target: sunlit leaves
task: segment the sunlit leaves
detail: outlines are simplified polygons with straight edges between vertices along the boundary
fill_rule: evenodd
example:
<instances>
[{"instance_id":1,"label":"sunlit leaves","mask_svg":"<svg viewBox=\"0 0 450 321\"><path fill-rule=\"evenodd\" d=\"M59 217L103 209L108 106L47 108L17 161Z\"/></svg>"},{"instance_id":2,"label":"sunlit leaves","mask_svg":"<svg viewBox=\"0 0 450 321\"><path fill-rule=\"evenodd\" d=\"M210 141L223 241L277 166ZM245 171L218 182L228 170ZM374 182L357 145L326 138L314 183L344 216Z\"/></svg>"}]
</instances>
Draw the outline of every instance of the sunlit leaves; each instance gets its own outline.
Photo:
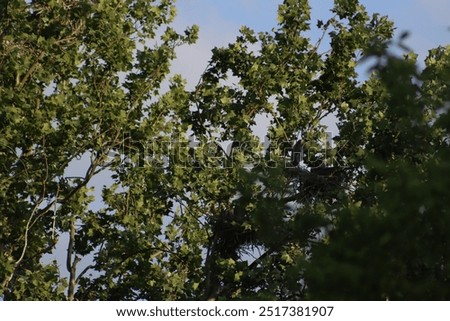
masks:
<instances>
[{"instance_id":1,"label":"sunlit leaves","mask_svg":"<svg viewBox=\"0 0 450 321\"><path fill-rule=\"evenodd\" d=\"M0 295L6 299L61 299L64 283L55 267L39 260L52 252L59 236L64 236L74 221L76 230L70 251L73 260L85 259L92 262L88 270L71 272L70 280L79 282L79 298L106 298L96 291L105 286L111 287L120 273L131 273L132 269L152 270L151 266L162 251L159 238L164 214L170 213L171 203L163 170L146 165L148 146L159 137L170 137L175 126L165 126L166 117L185 104L182 97L186 95L179 80L174 79L173 93L167 95L159 105L168 111L150 114L151 106L158 106L156 95L169 70L176 45L196 40L198 28L194 26L181 35L165 25L174 19L175 10L171 1L26 1L9 2L6 16L1 19L1 48L0 99L2 107L0 125L2 168L0 180L4 189L1 195L3 228L0 236L2 247L1 282ZM112 173L118 184L104 188L103 198L91 187L91 180L101 173ZM118 284L106 297L130 297L138 285L130 286L131 292L124 291L125 285ZM117 262L132 248L138 250L126 262L124 271ZM143 239L132 238L124 242L131 235L146 235ZM152 42L157 34L161 41L156 47ZM145 119L149 124L141 129L139 125ZM129 277L129 282L136 282L135 277Z\"/></svg>"},{"instance_id":2,"label":"sunlit leaves","mask_svg":"<svg viewBox=\"0 0 450 321\"><path fill-rule=\"evenodd\" d=\"M448 214L442 200L448 199L449 69L449 47L431 49L422 72L412 51L399 58L386 50L392 44L393 24L380 14L369 15L356 0L334 0L333 16L325 21L311 21L309 1L285 0L278 8L278 25L270 32L256 32L243 26L235 41L222 48L214 48L207 68L192 91L187 90L183 75L168 76L177 45L194 43L199 33L196 25L180 33L170 25L176 12L173 1L128 0L124 1L20 1L10 2L0 22L0 171L0 200L3 212L0 218L0 295L5 299L65 299L68 288L79 300L271 299L294 300L309 298L324 299L448 298ZM45 260L70 232L68 281L60 276L63 268ZM254 132L262 116L270 120L265 145ZM375 62L367 80L360 79L357 68L360 61ZM337 116L339 133L328 134L324 119ZM308 39L308 31L316 26L323 34L317 39ZM89 267L72 271L80 259ZM402 37L397 45L405 50Z\"/></svg>"}]
</instances>

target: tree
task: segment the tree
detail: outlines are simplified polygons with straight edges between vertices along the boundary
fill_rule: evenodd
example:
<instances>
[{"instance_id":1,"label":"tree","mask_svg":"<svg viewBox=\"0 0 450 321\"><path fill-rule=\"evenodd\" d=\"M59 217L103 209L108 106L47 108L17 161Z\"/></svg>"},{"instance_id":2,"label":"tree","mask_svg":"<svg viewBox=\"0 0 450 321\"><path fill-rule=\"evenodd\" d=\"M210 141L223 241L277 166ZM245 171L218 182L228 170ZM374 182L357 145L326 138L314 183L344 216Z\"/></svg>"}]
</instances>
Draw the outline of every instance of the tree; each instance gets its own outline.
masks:
<instances>
[{"instance_id":1,"label":"tree","mask_svg":"<svg viewBox=\"0 0 450 321\"><path fill-rule=\"evenodd\" d=\"M392 41L393 24L377 14L369 17L362 6L355 1L335 1L332 19L317 24L330 38L330 47L319 53L321 37L317 45L312 45L301 34L309 28L309 8L306 1L285 1L279 8L279 27L273 34L263 33L257 36L250 30L244 28L240 37L227 48L215 49L210 67L199 86L196 119L209 119L207 126L200 126L196 133L219 132L226 139L250 142L245 159L252 164L251 170L242 170L237 176L239 194L227 199L233 209L245 209L245 214L231 221L245 230L255 231L250 245L264 252L250 264L243 262L243 256L238 257L218 251L220 259L228 263L228 271L219 270L224 276L214 290L216 298L315 299L443 299L449 298L448 275L448 212L444 203L448 192L448 156L449 46L431 50L424 71L417 68L416 55L402 44L404 34L397 44ZM269 133L271 144L270 162L253 161L259 153L251 129L257 114L271 114L273 121ZM331 113L338 118L339 134L333 149L323 137L325 129L320 120ZM301 133L304 162L299 166L286 159L286 140L291 147ZM374 57L376 62L367 81L358 80L355 68L358 62ZM221 80L231 73L240 79L238 88L221 85ZM240 253L248 247L248 237L243 237L233 254ZM398 57L388 51L394 45L406 50L404 57ZM248 48L256 43L260 49L256 53ZM235 244L239 242L228 239L219 244Z\"/></svg>"},{"instance_id":2,"label":"tree","mask_svg":"<svg viewBox=\"0 0 450 321\"><path fill-rule=\"evenodd\" d=\"M336 212L333 231L329 235L327 242L316 247L310 263L307 279L311 289L309 297L325 299L335 298L350 299L444 300L450 298L449 285L448 247L450 214L445 203L449 188L449 141L448 104L450 92L448 85L450 66L450 46L430 50L425 69L419 71L416 66L416 56L410 53L401 58L386 53L378 62L373 75L366 88L373 93L368 95L376 98L371 111L372 133L367 134L361 163L364 170L356 179L358 184ZM354 117L341 120L341 131L349 134L358 131Z\"/></svg>"},{"instance_id":3,"label":"tree","mask_svg":"<svg viewBox=\"0 0 450 321\"><path fill-rule=\"evenodd\" d=\"M169 122L166 116L178 108L179 104L168 105L182 83L176 76L171 82L173 90L165 94L159 93L162 82L166 79L175 48L180 44L194 42L197 32L196 26L186 30L182 36L168 26L173 19L175 11L172 1L5 1L1 3L0 64L0 110L1 186L0 278L1 282L0 294L6 299L74 299L75 287L83 284L86 271L77 271L77 263L88 254L95 257L95 263L101 265L105 244L112 245L133 230L128 226L143 226L134 234L148 233L146 252L149 257L158 255L157 237L154 233L161 225L161 215L171 211L164 182L165 174L160 168L145 168L129 173L121 160L128 157L131 162L137 162L129 141L137 141L144 147L156 139L169 139L176 122L176 114ZM57 264L46 264L41 261L43 255L50 253L63 233L68 233L70 240L67 251L68 280L60 277ZM88 206L93 202L91 179L102 172L111 173L116 183L103 190L105 207L96 212ZM81 157L88 160L77 165L86 167L82 177L71 177L67 170L70 163ZM110 232L108 224L122 224L122 234ZM148 186L144 186L146 180L153 182Z\"/></svg>"},{"instance_id":4,"label":"tree","mask_svg":"<svg viewBox=\"0 0 450 321\"><path fill-rule=\"evenodd\" d=\"M330 20L316 22L323 35L314 43L304 35L311 27L310 8L307 0L285 0L279 7L279 24L273 31L256 34L244 26L236 41L223 48L215 48L206 71L193 91L185 90L182 76L173 76L166 91L162 89L177 45L194 42L198 30L194 26L181 35L169 27L175 13L172 1L9 1L1 13L0 55L1 153L3 168L1 173L0 262L1 295L6 299L132 300L227 299L448 299L448 211L443 204L448 186L448 119L450 49L444 46L430 51L425 70L418 70L413 52L400 58L389 52L394 26L386 17L368 14L356 0L335 0ZM57 262L50 264L41 261L65 235L69 239L67 247L67 279L60 276ZM272 119L268 134L270 145L266 150L253 130L262 114ZM111 175L111 182L96 199L90 181L102 172ZM322 118L333 114L338 120L339 132L332 145ZM358 79L357 64L373 56L376 61L368 80ZM87 168L83 177L69 177L68 166L78 157ZM85 270L76 269L81 259L91 263ZM237 85L225 81L231 76L237 77Z\"/></svg>"},{"instance_id":5,"label":"tree","mask_svg":"<svg viewBox=\"0 0 450 321\"><path fill-rule=\"evenodd\" d=\"M340 145L333 149L326 140L326 128L320 121L328 115L339 114L346 102L354 101L355 105L365 102L366 96L358 81L355 69L358 56L369 54L375 45L382 47L382 43L391 38L393 26L386 18L376 15L369 17L362 6L354 2L336 1L332 16L327 22L317 22L323 34L316 44L311 44L303 33L310 29L310 9L307 1L286 1L279 7L279 27L272 33L255 34L245 27L236 41L225 48L215 49L208 69L194 92L196 107L193 114L195 120L202 120L192 128L197 137L220 135L220 140L244 141L246 145L234 159L233 168L222 175L228 178L219 180L229 185L236 181L228 193L222 192L209 203L213 204L211 225L223 230L222 215L235 226L234 233L228 231L225 236L213 234L208 249L217 265L206 265L207 271L219 276L214 279L215 287L207 288L208 298L303 299L309 287L303 275L305 265L312 253L313 242L318 242L330 223L331 215L341 200L352 188L355 164L341 164L344 160L337 157ZM266 162L258 149L260 145L252 130L256 117L263 114L271 115L272 121L269 136L271 147ZM291 163L297 148L291 149L300 134L304 143L302 164ZM239 79L239 86L223 85L222 80L231 74ZM249 246L252 253L263 253L252 262L246 262L245 257ZM320 43L327 34L331 38L330 49ZM241 236L252 232L252 242L248 243L248 237L235 239L237 231ZM351 110L342 115L352 115ZM249 48L261 48L256 52Z\"/></svg>"}]
</instances>

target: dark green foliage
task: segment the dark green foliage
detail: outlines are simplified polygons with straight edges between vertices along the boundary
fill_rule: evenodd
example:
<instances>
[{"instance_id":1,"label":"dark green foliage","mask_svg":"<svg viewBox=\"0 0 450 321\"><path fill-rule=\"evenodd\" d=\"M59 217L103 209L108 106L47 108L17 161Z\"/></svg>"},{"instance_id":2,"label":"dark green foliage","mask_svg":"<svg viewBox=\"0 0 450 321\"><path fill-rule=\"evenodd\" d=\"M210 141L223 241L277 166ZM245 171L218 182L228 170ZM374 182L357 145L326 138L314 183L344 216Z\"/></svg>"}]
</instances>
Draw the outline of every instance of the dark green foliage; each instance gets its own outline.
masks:
<instances>
[{"instance_id":1,"label":"dark green foliage","mask_svg":"<svg viewBox=\"0 0 450 321\"><path fill-rule=\"evenodd\" d=\"M374 123L374 133L367 141L366 159L363 163L365 172L354 194L350 194L346 205L336 212L335 225L326 243L315 247L306 279L310 287L309 298L318 299L360 299L373 300L386 299L409 300L446 300L450 298L449 275L449 232L450 215L446 202L450 185L449 177L450 163L448 139L449 127L441 120L447 117L447 112L435 113L442 105L429 104L430 97L442 104L448 98L448 88L446 84L436 90L441 96L425 92L437 80L429 75L442 72L436 69L447 69L450 64L448 47L432 51L424 72L416 72L415 63L408 58L402 59L387 55L385 64L377 66L377 82L385 97L377 101L379 106L385 106L383 118ZM430 64L436 51L440 53L439 65Z\"/></svg>"}]
</instances>

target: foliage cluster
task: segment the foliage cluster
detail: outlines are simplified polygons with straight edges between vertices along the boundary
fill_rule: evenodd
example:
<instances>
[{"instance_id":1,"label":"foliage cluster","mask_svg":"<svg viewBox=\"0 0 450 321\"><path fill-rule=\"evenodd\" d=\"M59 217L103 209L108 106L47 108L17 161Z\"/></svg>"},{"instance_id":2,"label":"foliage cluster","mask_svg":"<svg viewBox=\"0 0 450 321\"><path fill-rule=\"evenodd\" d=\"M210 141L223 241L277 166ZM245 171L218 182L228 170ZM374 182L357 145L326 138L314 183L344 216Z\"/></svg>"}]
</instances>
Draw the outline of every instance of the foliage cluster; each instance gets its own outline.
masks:
<instances>
[{"instance_id":1,"label":"foliage cluster","mask_svg":"<svg viewBox=\"0 0 450 321\"><path fill-rule=\"evenodd\" d=\"M172 0L73 1L67 0L12 0L0 3L0 296L6 300L165 300L438 299L450 299L450 213L445 201L450 191L449 107L450 95L450 46L430 50L423 69L418 67L417 55L407 49L401 58L388 50L394 46L404 47L402 41L393 42L394 25L386 17L368 13L357 0L335 0L330 19L312 24L308 0L285 0L279 7L277 28L257 34L246 26L228 47L214 49L208 66L194 90L187 90L182 75L168 76L177 46L195 43L199 27L193 26L180 33L171 27L176 11ZM253 131L261 115L272 119L267 134L271 146L263 146ZM44 259L67 239L66 266ZM330 143L323 119L334 115L339 131ZM362 60L371 63L370 76L363 81L356 70ZM92 181L99 175L111 175L111 183L94 189ZM85 168L82 176L72 177L68 168L74 163ZM315 42L304 35L314 27L323 33ZM84 269L78 268L80 262L91 263ZM222 142L231 142L228 150L221 147ZM227 81L231 76L238 80L235 85Z\"/></svg>"}]
</instances>

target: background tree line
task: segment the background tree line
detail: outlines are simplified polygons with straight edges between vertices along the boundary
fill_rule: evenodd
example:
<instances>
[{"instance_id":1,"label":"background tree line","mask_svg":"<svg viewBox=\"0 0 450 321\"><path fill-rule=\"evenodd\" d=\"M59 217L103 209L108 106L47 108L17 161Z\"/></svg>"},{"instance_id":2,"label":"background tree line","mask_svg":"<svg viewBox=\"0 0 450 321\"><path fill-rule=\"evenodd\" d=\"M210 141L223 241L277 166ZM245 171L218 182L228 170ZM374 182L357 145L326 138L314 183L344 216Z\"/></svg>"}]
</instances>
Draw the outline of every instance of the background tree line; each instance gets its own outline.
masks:
<instances>
[{"instance_id":1,"label":"background tree line","mask_svg":"<svg viewBox=\"0 0 450 321\"><path fill-rule=\"evenodd\" d=\"M369 13L355 0L335 0L329 21L311 21L309 3L305 0L285 0L278 8L278 25L270 32L257 33L244 26L233 44L213 50L209 64L194 90L187 90L181 74L168 78L176 47L196 41L199 27L193 26L180 33L170 26L176 14L173 0L75 1L61 0L1 1L0 7L0 296L5 300L181 300L424 299L449 299L450 212L446 204L450 189L449 109L450 93L450 46L430 49L424 68L418 68L417 55L403 46L402 39L393 40L394 25L386 17ZM272 118L267 135L271 145L265 149L253 131L258 115ZM62 236L68 237L65 265L42 259L52 252ZM112 182L96 198L90 183L100 173L110 174ZM329 115L336 117L339 131L331 143L322 120ZM66 168L78 158L86 159L83 176L70 177ZM358 79L357 66L367 60L371 72L367 80ZM321 38L310 40L303 34L314 26L322 31ZM391 47L404 48L403 57L390 52ZM220 142L232 142L230 151L220 148ZM92 262L87 268L79 269L80 260ZM231 76L236 77L236 85L225 81ZM69 277L61 277L61 269L66 269Z\"/></svg>"}]
</instances>

